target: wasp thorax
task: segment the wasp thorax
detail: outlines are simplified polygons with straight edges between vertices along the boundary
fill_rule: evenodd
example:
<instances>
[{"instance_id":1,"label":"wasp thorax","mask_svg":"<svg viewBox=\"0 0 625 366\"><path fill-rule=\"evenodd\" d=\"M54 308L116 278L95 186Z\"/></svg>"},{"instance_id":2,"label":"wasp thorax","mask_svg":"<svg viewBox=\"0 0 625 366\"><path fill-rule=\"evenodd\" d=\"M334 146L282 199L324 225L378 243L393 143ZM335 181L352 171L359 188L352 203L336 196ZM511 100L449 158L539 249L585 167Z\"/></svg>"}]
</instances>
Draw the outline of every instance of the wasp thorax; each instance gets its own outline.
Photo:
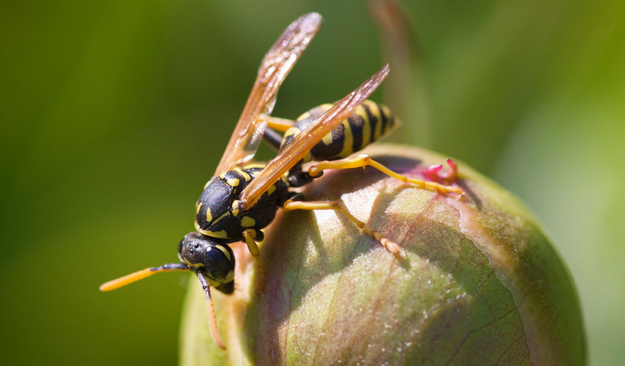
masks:
<instances>
[{"instance_id":1,"label":"wasp thorax","mask_svg":"<svg viewBox=\"0 0 625 366\"><path fill-rule=\"evenodd\" d=\"M192 271L203 274L212 286L225 293L232 293L234 286L233 280L234 276L235 258L233 253L229 246L224 244L219 243L208 237L196 232L193 232L186 235L180 243L178 250L178 255L181 261L189 265Z\"/></svg>"}]
</instances>

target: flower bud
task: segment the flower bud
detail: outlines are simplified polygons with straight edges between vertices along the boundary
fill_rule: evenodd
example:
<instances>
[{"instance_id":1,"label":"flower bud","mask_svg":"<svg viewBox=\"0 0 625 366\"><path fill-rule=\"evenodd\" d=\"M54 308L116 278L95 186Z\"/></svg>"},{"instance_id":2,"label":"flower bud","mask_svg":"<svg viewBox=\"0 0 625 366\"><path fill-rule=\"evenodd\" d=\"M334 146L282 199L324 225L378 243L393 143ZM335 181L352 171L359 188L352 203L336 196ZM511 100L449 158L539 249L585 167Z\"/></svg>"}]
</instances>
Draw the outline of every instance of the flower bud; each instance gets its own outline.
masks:
<instances>
[{"instance_id":1,"label":"flower bud","mask_svg":"<svg viewBox=\"0 0 625 366\"><path fill-rule=\"evenodd\" d=\"M227 350L221 350L212 343L207 326L204 295L195 278L191 282L182 322L181 365L229 364L234 365L336 365L340 364L403 365L585 365L585 339L577 294L566 267L531 215L515 197L460 162L457 183L467 192L463 200L411 186L371 168L330 171L301 190L307 201L343 200L350 213L402 247L402 257L396 257L341 213L330 210L281 212L267 229L261 255L267 273L262 295L255 295L256 266L244 245L232 245L238 260L234 294L229 296L213 291L218 322ZM428 151L401 145L376 144L363 151L392 170L413 178L427 177L428 166L445 162L444 158Z\"/></svg>"}]
</instances>

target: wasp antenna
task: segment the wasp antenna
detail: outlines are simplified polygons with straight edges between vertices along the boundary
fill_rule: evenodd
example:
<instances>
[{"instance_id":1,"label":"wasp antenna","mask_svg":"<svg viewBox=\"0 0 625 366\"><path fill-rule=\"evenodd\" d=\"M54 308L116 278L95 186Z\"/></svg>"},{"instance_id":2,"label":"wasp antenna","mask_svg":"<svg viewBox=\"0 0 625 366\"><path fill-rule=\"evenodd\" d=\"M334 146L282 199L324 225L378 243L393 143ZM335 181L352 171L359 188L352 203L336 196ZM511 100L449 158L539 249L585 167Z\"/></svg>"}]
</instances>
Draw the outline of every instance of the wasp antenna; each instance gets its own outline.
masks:
<instances>
[{"instance_id":1,"label":"wasp antenna","mask_svg":"<svg viewBox=\"0 0 625 366\"><path fill-rule=\"evenodd\" d=\"M152 267L132 273L114 280L107 282L103 284L99 287L100 291L109 291L114 290L129 284L140 280L150 276L156 273L162 272L175 271L184 271L189 270L189 266L185 264L181 263L170 263L157 267Z\"/></svg>"},{"instance_id":2,"label":"wasp antenna","mask_svg":"<svg viewBox=\"0 0 625 366\"><path fill-rule=\"evenodd\" d=\"M198 272L197 275L199 280L206 295L206 307L208 319L209 330L213 341L220 349L225 350L226 347L222 339L217 326L217 322L213 303L210 292L210 286L207 280L202 274Z\"/></svg>"}]
</instances>

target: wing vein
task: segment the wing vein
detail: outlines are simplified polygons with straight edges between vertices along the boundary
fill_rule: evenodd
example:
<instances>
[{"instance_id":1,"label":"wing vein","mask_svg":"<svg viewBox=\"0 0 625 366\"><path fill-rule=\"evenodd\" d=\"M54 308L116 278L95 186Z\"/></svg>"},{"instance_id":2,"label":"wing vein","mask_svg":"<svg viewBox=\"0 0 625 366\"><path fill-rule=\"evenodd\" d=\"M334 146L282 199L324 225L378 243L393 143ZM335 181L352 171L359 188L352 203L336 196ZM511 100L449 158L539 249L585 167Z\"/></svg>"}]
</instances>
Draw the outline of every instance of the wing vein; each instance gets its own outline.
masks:
<instances>
[{"instance_id":1,"label":"wing vein","mask_svg":"<svg viewBox=\"0 0 625 366\"><path fill-rule=\"evenodd\" d=\"M289 145L285 146L278 154L264 169L262 174L249 183L240 196L239 201L244 211L253 206L264 192L268 190L276 181L306 155L309 150L353 112L354 109L370 96L386 77L389 71L388 63L359 87L335 104L300 133L296 135Z\"/></svg>"},{"instance_id":2,"label":"wing vein","mask_svg":"<svg viewBox=\"0 0 625 366\"><path fill-rule=\"evenodd\" d=\"M309 13L291 23L270 49L261 62L256 80L237 124L214 175L218 175L227 170L245 163L253 157L259 145L266 123L258 119L260 114L270 114L274 106L277 93L282 83L321 26L322 18L318 13Z\"/></svg>"}]
</instances>

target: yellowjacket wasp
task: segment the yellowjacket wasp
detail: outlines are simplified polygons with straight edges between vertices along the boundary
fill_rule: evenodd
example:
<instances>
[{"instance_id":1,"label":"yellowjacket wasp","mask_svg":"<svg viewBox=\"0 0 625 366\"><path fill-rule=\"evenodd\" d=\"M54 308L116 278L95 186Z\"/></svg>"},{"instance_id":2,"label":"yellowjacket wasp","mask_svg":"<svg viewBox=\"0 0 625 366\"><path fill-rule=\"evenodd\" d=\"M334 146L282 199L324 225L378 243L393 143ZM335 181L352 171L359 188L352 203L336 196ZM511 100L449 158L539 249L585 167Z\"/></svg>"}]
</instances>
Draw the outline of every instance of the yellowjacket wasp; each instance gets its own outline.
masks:
<instances>
[{"instance_id":1,"label":"yellowjacket wasp","mask_svg":"<svg viewBox=\"0 0 625 366\"><path fill-rule=\"evenodd\" d=\"M391 176L419 187L444 194L451 193L461 196L463 192L460 188L435 182L408 178L391 171L365 155L347 157L387 134L396 122L387 107L366 100L387 76L389 69L387 64L355 90L333 105L323 105L307 112L296 121L270 117L279 87L321 26L322 18L315 12L301 17L291 24L278 39L263 59L253 88L230 140L213 177L205 186L196 206L195 232L187 234L178 245L178 257L182 263L171 263L142 270L103 284L99 290L110 291L160 272L175 271L191 271L196 274L205 293L210 332L215 343L221 348L226 349L217 328L210 287L230 295L234 290L235 257L228 244L244 240L257 263L258 272L257 291L261 291L264 281L264 269L256 243L263 240L263 229L272 222L278 209L293 210L336 210L342 213L392 253L400 254L399 246L350 214L341 202L308 202L291 189L308 183L328 169L342 169L372 166ZM253 158L262 137L279 151L277 156L267 164L247 164ZM304 171L301 164L309 161L317 162ZM284 138L273 130L284 132Z\"/></svg>"}]
</instances>

